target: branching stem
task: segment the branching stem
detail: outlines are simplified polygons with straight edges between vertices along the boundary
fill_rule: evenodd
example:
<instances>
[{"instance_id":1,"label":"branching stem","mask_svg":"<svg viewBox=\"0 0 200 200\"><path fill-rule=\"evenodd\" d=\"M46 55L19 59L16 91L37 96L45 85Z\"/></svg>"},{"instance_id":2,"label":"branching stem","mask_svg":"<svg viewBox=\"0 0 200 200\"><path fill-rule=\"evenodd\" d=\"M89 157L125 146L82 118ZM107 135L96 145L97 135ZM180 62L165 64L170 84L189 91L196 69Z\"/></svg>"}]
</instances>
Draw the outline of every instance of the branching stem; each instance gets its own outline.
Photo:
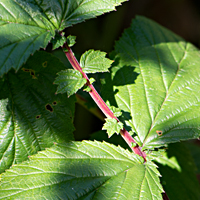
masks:
<instances>
[{"instance_id":1,"label":"branching stem","mask_svg":"<svg viewBox=\"0 0 200 200\"><path fill-rule=\"evenodd\" d=\"M87 81L86 85L90 88L90 92L89 93L97 105L99 107L106 117L113 118L115 118L119 123L119 119L116 117L115 117L113 113L109 108L101 97L98 93L94 87L90 82L88 77L87 76L83 71L79 63L78 62L69 46L66 44L64 44L63 48L65 48L68 50L65 50L66 57L67 57L70 63L75 70L78 70ZM145 151L144 153L138 145L132 147L133 145L131 144L136 143L136 142L125 128L124 127L121 131L120 129L120 133L126 142L135 153L143 157L145 162L146 160L146 156Z\"/></svg>"}]
</instances>

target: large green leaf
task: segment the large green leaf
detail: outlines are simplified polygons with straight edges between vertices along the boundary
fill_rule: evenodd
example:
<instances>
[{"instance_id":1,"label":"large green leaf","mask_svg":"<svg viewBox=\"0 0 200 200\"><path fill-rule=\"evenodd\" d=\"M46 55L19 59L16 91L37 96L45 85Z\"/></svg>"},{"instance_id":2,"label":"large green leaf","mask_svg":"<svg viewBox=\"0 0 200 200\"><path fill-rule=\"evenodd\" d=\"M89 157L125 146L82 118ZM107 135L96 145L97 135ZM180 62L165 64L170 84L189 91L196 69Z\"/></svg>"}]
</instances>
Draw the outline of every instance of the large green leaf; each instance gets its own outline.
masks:
<instances>
[{"instance_id":1,"label":"large green leaf","mask_svg":"<svg viewBox=\"0 0 200 200\"><path fill-rule=\"evenodd\" d=\"M126 0L111 0L107 1L101 0L46 0L40 1L42 0L0 0L0 76L7 72L12 68L18 70L31 54L40 48L45 48L50 40L55 35L55 31L60 31L74 24L79 23L87 19L96 17L106 12L114 10L116 6L125 1Z\"/></svg>"},{"instance_id":2,"label":"large green leaf","mask_svg":"<svg viewBox=\"0 0 200 200\"><path fill-rule=\"evenodd\" d=\"M161 191L162 193L162 188L159 182L159 174L155 166L150 162L142 164L143 160L142 158L119 147L106 143L86 141L84 142L72 142L65 145L57 145L34 156L31 156L30 161L13 167L1 176L0 195L0 199L28 199L32 198L37 200L42 199L70 199L86 199L90 200L95 199L118 199L131 200L136 199L147 200L158 199L162 200Z\"/></svg>"},{"instance_id":3,"label":"large green leaf","mask_svg":"<svg viewBox=\"0 0 200 200\"><path fill-rule=\"evenodd\" d=\"M141 143L143 143L144 148L157 147L170 143L188 139L197 138L200 133L199 129L200 119L200 95L199 91L200 85L200 54L198 49L191 44L186 42L181 38L152 21L143 17L137 17L133 22L130 28L126 30L120 39L116 44L115 49L115 56L116 64L111 71L111 80L108 79L104 89L106 98L110 100L111 104L118 106L125 113L130 113L130 116L126 115L126 119L127 125L131 127L138 136Z\"/></svg>"},{"instance_id":4,"label":"large green leaf","mask_svg":"<svg viewBox=\"0 0 200 200\"><path fill-rule=\"evenodd\" d=\"M169 147L166 152L167 156L165 154L162 159L157 160L162 164L157 165L159 166L159 171L160 171L162 175L161 182L170 200L195 200L200 199L200 186L196 176L196 167L193 160L191 155L188 149L184 144L180 143L176 143L174 144L170 144ZM172 167L172 162L176 164ZM176 159L176 162L172 161ZM177 169L177 164L179 165Z\"/></svg>"},{"instance_id":5,"label":"large green leaf","mask_svg":"<svg viewBox=\"0 0 200 200\"><path fill-rule=\"evenodd\" d=\"M68 98L67 95L55 95L56 87L53 83L57 72L66 67L56 58L45 52L38 52L28 60L27 64L17 73L11 71L0 80L0 129L0 172L2 172L13 164L21 162L27 159L29 155L35 154L37 152L53 145L54 142L67 142L73 140L73 121L75 98Z\"/></svg>"}]
</instances>

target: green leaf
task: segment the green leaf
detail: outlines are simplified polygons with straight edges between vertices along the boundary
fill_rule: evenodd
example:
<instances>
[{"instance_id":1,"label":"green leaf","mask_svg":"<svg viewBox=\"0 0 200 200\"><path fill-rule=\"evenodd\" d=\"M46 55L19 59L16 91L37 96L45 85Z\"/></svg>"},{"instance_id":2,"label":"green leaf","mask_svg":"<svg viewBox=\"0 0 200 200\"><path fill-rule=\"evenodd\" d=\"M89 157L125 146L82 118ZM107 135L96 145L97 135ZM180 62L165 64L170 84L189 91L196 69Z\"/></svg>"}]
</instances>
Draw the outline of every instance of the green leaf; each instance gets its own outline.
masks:
<instances>
[{"instance_id":1,"label":"green leaf","mask_svg":"<svg viewBox=\"0 0 200 200\"><path fill-rule=\"evenodd\" d=\"M119 134L120 130L123 129L123 123L117 121L116 119L112 118L107 118L105 119L106 121L103 126L102 130L106 130L108 134L109 138L110 137L114 134L116 133Z\"/></svg>"},{"instance_id":2,"label":"green leaf","mask_svg":"<svg viewBox=\"0 0 200 200\"><path fill-rule=\"evenodd\" d=\"M8 72L12 68L18 70L21 66L28 58L33 53L40 48L45 48L50 40L54 35L54 31L55 27L48 19L39 6L35 3L29 3L32 1L12 0L7 1L3 0L0 0L0 56L0 76Z\"/></svg>"},{"instance_id":3,"label":"green leaf","mask_svg":"<svg viewBox=\"0 0 200 200\"><path fill-rule=\"evenodd\" d=\"M159 171L161 172L162 176L161 181L164 188L170 200L183 200L181 199L195 200L200 199L200 186L196 177L196 167L189 151L185 145L181 143L177 143L175 144L170 144L168 150L167 149L168 162L166 158L164 162L163 163L162 161L163 165L159 164ZM176 163L178 163L179 167L178 169L173 167L172 164L172 159L176 158Z\"/></svg>"},{"instance_id":4,"label":"green leaf","mask_svg":"<svg viewBox=\"0 0 200 200\"><path fill-rule=\"evenodd\" d=\"M44 149L53 145L54 142L67 142L73 140L73 133L74 129L73 124L73 117L75 109L75 97L69 98L65 95L55 95L56 90L56 86L52 84L57 72L65 68L63 64L56 58L50 54L43 52L37 52L34 56L30 57L26 65L24 65L18 73L11 71L0 80L0 87L1 91L0 96L0 167L0 173L14 164L27 160L28 156L35 154L39 151Z\"/></svg>"},{"instance_id":5,"label":"green leaf","mask_svg":"<svg viewBox=\"0 0 200 200\"><path fill-rule=\"evenodd\" d=\"M115 117L118 117L122 115L121 109L114 106L110 106L109 101L107 104L110 109L113 113Z\"/></svg>"},{"instance_id":6,"label":"green leaf","mask_svg":"<svg viewBox=\"0 0 200 200\"><path fill-rule=\"evenodd\" d=\"M72 47L76 42L76 36L71 36L70 34L67 38L67 43L69 47Z\"/></svg>"},{"instance_id":7,"label":"green leaf","mask_svg":"<svg viewBox=\"0 0 200 200\"><path fill-rule=\"evenodd\" d=\"M114 53L116 62L115 66L111 69L111 79L107 78L107 83L102 90L106 90L104 97L109 100L111 104L122 109L123 112L130 113L130 116L126 118L126 124L132 128L134 132L138 135L139 139L143 144L143 148L151 148L163 146L168 143L197 138L200 133L199 129L200 119L200 92L199 94L200 81L199 77L200 71L200 54L198 49L191 44L186 42L181 38L161 26L150 20L143 17L137 17L133 22L130 28L125 31L120 39L116 44Z\"/></svg>"},{"instance_id":8,"label":"green leaf","mask_svg":"<svg viewBox=\"0 0 200 200\"><path fill-rule=\"evenodd\" d=\"M53 48L52 49L54 50L60 47L62 47L67 40L64 35L64 33L60 34L57 33L54 39L51 40L53 41L51 41L53 45Z\"/></svg>"},{"instance_id":9,"label":"green leaf","mask_svg":"<svg viewBox=\"0 0 200 200\"><path fill-rule=\"evenodd\" d=\"M110 67L113 61L107 58L105 58L106 53L105 52L90 50L88 51L87 51L82 55L80 60L80 64L84 72L87 73L105 72L107 72L109 67Z\"/></svg>"},{"instance_id":10,"label":"green leaf","mask_svg":"<svg viewBox=\"0 0 200 200\"><path fill-rule=\"evenodd\" d=\"M107 12L114 10L116 6L120 5L120 3L126 0L112 0L108 1L100 0L89 0L91 1L83 0L45 0L41 1L31 0L0 0L0 56L0 76L7 72L13 67L16 71L20 68L23 63L25 63L30 55L40 48L45 48L50 40L55 35L55 31L62 31L63 29L75 24L79 23L87 19L93 18Z\"/></svg>"},{"instance_id":11,"label":"green leaf","mask_svg":"<svg viewBox=\"0 0 200 200\"><path fill-rule=\"evenodd\" d=\"M162 193L162 188L159 182L159 174L155 166L150 162L143 164L143 160L142 158L119 147L106 143L83 141L85 142L72 142L65 145L57 145L34 156L31 156L30 161L14 166L1 176L0 195L0 199L6 199L10 198L15 199L25 199L29 198L38 199L91 199L89 200L96 199L115 199L130 200L135 199L162 200L161 191Z\"/></svg>"},{"instance_id":12,"label":"green leaf","mask_svg":"<svg viewBox=\"0 0 200 200\"><path fill-rule=\"evenodd\" d=\"M63 70L58 73L57 72L58 76L53 83L58 84L57 93L63 93L67 92L67 95L70 96L75 93L81 88L83 87L86 82L87 82L85 78L83 78L81 73L79 71L72 69L65 69L67 70Z\"/></svg>"}]
</instances>

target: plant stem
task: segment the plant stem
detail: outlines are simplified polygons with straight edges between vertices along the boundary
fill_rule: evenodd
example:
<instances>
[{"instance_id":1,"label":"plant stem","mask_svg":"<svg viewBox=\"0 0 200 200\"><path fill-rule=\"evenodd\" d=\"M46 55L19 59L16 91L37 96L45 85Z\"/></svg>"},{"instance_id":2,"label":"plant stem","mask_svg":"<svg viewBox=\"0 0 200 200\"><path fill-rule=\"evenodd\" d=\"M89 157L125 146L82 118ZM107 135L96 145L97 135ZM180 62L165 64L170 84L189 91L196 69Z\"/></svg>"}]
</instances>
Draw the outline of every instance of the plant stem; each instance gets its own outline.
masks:
<instances>
[{"instance_id":1,"label":"plant stem","mask_svg":"<svg viewBox=\"0 0 200 200\"><path fill-rule=\"evenodd\" d=\"M106 104L98 93L94 87L90 82L88 77L87 76L83 71L79 63L78 62L69 46L65 43L63 47L64 48L68 49L66 50L65 51L66 57L67 57L70 63L75 70L78 70L87 81L86 84L90 89L89 95L90 93L90 95L106 117L115 118L119 123L119 119L116 117L115 117L113 113ZM136 142L124 127L121 131L120 129L120 133L126 142L135 153L143 157L143 158L146 163L146 154L140 149L142 148L138 146L138 144L134 147L132 147L132 144Z\"/></svg>"}]
</instances>

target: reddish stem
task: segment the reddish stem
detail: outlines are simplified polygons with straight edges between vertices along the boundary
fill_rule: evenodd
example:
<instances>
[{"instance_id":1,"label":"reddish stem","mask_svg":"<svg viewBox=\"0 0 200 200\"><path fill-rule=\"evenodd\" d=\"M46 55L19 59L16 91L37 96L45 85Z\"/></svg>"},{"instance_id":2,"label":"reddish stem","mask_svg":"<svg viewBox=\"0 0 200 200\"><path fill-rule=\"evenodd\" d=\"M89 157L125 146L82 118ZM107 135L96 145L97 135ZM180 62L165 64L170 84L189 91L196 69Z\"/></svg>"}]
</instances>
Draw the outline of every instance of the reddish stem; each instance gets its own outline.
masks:
<instances>
[{"instance_id":1,"label":"reddish stem","mask_svg":"<svg viewBox=\"0 0 200 200\"><path fill-rule=\"evenodd\" d=\"M166 193L164 193L163 196L163 200L170 200Z\"/></svg>"},{"instance_id":2,"label":"reddish stem","mask_svg":"<svg viewBox=\"0 0 200 200\"><path fill-rule=\"evenodd\" d=\"M70 48L66 43L63 47L67 49L67 51L65 51L66 56L74 69L79 71L82 75L87 81L86 85L91 89L89 93L90 95L101 110L105 115L106 117L115 118L119 123L119 119L116 117L115 117L113 113L106 104L93 86L90 82L88 77L87 76L83 71L77 60L74 55ZM132 144L136 142L124 127L120 132L122 136L126 142L135 153L143 157L144 161L146 161L146 154L140 149L142 148L138 146L138 144L134 147L132 147Z\"/></svg>"}]
</instances>

